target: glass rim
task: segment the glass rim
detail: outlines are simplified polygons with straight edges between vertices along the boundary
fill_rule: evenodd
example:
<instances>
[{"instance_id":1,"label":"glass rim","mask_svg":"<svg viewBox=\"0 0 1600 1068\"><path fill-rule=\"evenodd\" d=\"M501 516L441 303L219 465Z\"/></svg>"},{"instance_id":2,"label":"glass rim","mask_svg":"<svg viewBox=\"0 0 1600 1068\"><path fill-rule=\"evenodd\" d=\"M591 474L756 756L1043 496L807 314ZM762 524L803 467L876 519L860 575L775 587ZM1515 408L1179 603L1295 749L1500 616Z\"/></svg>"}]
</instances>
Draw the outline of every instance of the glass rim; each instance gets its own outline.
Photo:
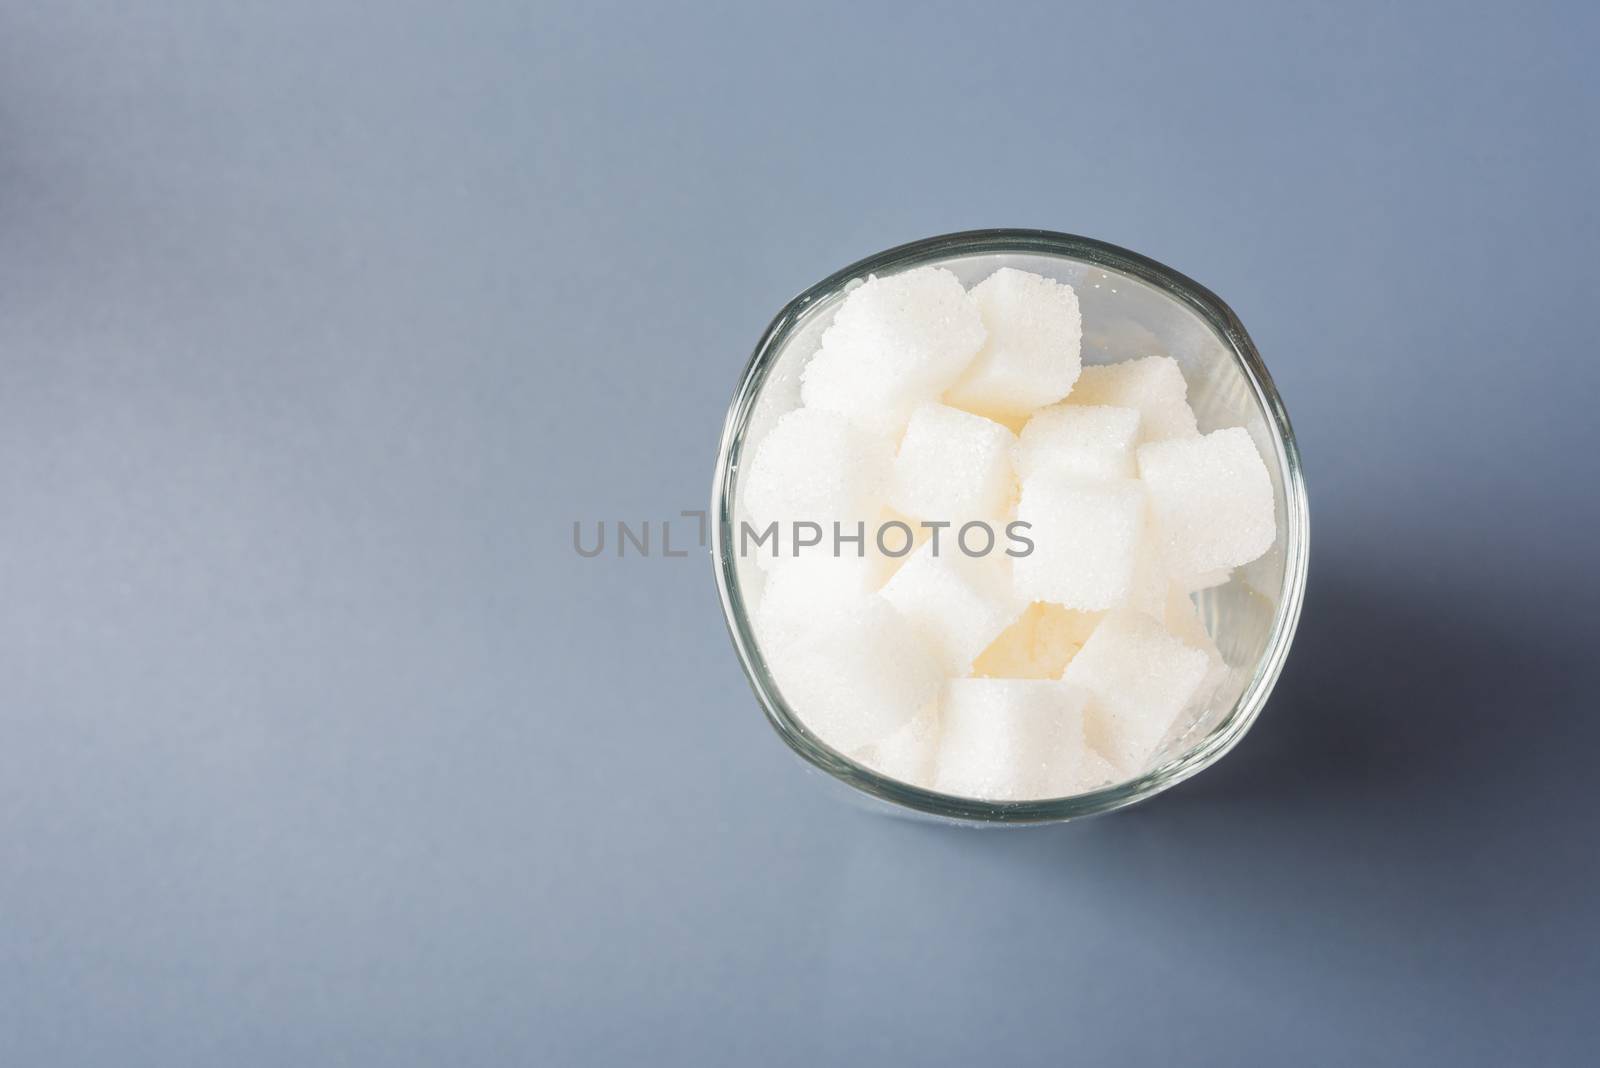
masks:
<instances>
[{"instance_id":1,"label":"glass rim","mask_svg":"<svg viewBox=\"0 0 1600 1068\"><path fill-rule=\"evenodd\" d=\"M741 376L724 423L712 488L711 558L725 622L747 678L772 728L803 760L851 788L893 806L944 819L977 824L1029 824L1058 822L1115 810L1156 795L1209 767L1235 746L1259 716L1281 672L1299 620L1308 568L1309 516L1300 455L1285 406L1255 346L1235 313L1215 294L1183 274L1143 255L1091 238L1038 229L983 229L936 236L890 248L838 270L790 300L766 328ZM760 652L737 577L733 509L739 462L751 413L779 353L807 311L868 274L894 272L957 257L1005 253L1042 255L1115 270L1145 283L1178 301L1207 324L1236 358L1269 422L1286 501L1284 579L1270 635L1251 679L1222 722L1201 743L1132 780L1069 797L1029 801L987 801L944 794L888 778L838 752L812 733L785 702Z\"/></svg>"}]
</instances>

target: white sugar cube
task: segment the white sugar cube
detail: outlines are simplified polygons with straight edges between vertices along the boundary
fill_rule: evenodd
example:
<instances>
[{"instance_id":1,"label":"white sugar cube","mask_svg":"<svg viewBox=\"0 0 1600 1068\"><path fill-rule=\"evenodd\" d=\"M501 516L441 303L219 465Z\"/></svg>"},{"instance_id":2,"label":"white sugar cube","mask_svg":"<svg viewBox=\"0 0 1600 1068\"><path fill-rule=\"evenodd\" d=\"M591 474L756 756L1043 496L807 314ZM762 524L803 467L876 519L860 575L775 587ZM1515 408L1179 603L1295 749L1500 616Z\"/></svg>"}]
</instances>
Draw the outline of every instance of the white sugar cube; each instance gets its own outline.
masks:
<instances>
[{"instance_id":1,"label":"white sugar cube","mask_svg":"<svg viewBox=\"0 0 1600 1068\"><path fill-rule=\"evenodd\" d=\"M1194 700L1206 700L1220 686L1228 671L1228 667L1217 646L1206 628L1190 595L1178 585L1172 585L1169 590L1162 617L1166 630L1190 647L1204 652L1208 660L1208 670L1194 696Z\"/></svg>"},{"instance_id":2,"label":"white sugar cube","mask_svg":"<svg viewBox=\"0 0 1600 1068\"><path fill-rule=\"evenodd\" d=\"M945 793L988 800L1012 801L1054 798L1079 792L1089 761L1083 718L1085 693L1058 681L1003 679L953 679L947 684L941 706L944 728L937 759L934 788Z\"/></svg>"},{"instance_id":3,"label":"white sugar cube","mask_svg":"<svg viewBox=\"0 0 1600 1068\"><path fill-rule=\"evenodd\" d=\"M1144 769L1169 729L1199 688L1211 665L1205 652L1190 647L1166 631L1162 623L1139 612L1121 611L1108 614L1067 667L1062 679L1090 693L1086 724L1092 743L1122 771L1132 775Z\"/></svg>"},{"instance_id":4,"label":"white sugar cube","mask_svg":"<svg viewBox=\"0 0 1600 1068\"><path fill-rule=\"evenodd\" d=\"M1137 409L1102 406L1056 405L1039 411L1026 423L1020 434L1016 462L1017 474L1024 478L1037 471L1053 470L1091 480L1101 480L1134 477L1137 473L1134 452L1138 439L1140 415Z\"/></svg>"},{"instance_id":5,"label":"white sugar cube","mask_svg":"<svg viewBox=\"0 0 1600 1068\"><path fill-rule=\"evenodd\" d=\"M1163 618L1171 583L1163 556L1159 532L1150 520L1147 497L1146 521L1136 558L1133 580L1124 607L1147 614L1158 620Z\"/></svg>"},{"instance_id":6,"label":"white sugar cube","mask_svg":"<svg viewBox=\"0 0 1600 1068\"><path fill-rule=\"evenodd\" d=\"M1113 364L1084 367L1067 401L1071 405L1112 406L1138 409L1141 416L1141 441L1156 441L1197 435L1196 417L1187 402L1187 386L1179 365L1168 356L1149 356Z\"/></svg>"},{"instance_id":7,"label":"white sugar cube","mask_svg":"<svg viewBox=\"0 0 1600 1068\"><path fill-rule=\"evenodd\" d=\"M1163 557L1172 579L1187 585L1193 576L1246 564L1265 553L1277 536L1270 476L1247 431L1236 427L1216 431L1203 437L1151 443L1138 447L1140 474L1149 492L1152 518L1160 534Z\"/></svg>"},{"instance_id":8,"label":"white sugar cube","mask_svg":"<svg viewBox=\"0 0 1600 1068\"><path fill-rule=\"evenodd\" d=\"M1126 778L1107 758L1091 747L1087 750L1087 754L1080 771L1079 782L1076 792L1080 793L1119 783Z\"/></svg>"},{"instance_id":9,"label":"white sugar cube","mask_svg":"<svg viewBox=\"0 0 1600 1068\"><path fill-rule=\"evenodd\" d=\"M972 671L975 676L986 677L1042 679L1059 679L1068 663L1088 638L1102 614L1073 611L1057 605L1040 602L1032 604L1023 615L997 637L974 661Z\"/></svg>"},{"instance_id":10,"label":"white sugar cube","mask_svg":"<svg viewBox=\"0 0 1600 1068\"><path fill-rule=\"evenodd\" d=\"M927 786L932 782L936 755L941 734L941 717L937 704L930 704L905 724L889 735L850 754L852 758L883 775L912 785Z\"/></svg>"},{"instance_id":11,"label":"white sugar cube","mask_svg":"<svg viewBox=\"0 0 1600 1068\"><path fill-rule=\"evenodd\" d=\"M759 559L795 555L794 522L812 522L821 526L823 541L811 551L832 551L832 523L839 522L851 534L855 523L870 520L881 507L888 480L890 450L883 440L860 430L836 413L801 408L784 414L758 445L739 481L742 506L758 538L769 524L777 524L776 539L748 549ZM741 532L740 551L748 543Z\"/></svg>"},{"instance_id":12,"label":"white sugar cube","mask_svg":"<svg viewBox=\"0 0 1600 1068\"><path fill-rule=\"evenodd\" d=\"M1013 490L1012 455L1017 439L1006 427L985 418L937 403L925 403L913 411L892 467L889 491L889 505L908 516L959 524L972 520L990 521L999 536Z\"/></svg>"},{"instance_id":13,"label":"white sugar cube","mask_svg":"<svg viewBox=\"0 0 1600 1068\"><path fill-rule=\"evenodd\" d=\"M1028 272L1003 267L972 289L971 297L981 315L988 339L961 379L946 393L947 402L976 412L1021 414L1065 398L1080 373L1081 320L1078 299L1071 286Z\"/></svg>"},{"instance_id":14,"label":"white sugar cube","mask_svg":"<svg viewBox=\"0 0 1600 1068\"><path fill-rule=\"evenodd\" d=\"M1121 603L1129 596L1144 522L1144 491L1136 480L1085 482L1054 472L1039 472L1022 482L1017 521L1029 524L1026 535L1034 545L1031 551L1013 561L1016 590L1028 600L1047 601L1083 611L1099 611Z\"/></svg>"},{"instance_id":15,"label":"white sugar cube","mask_svg":"<svg viewBox=\"0 0 1600 1068\"><path fill-rule=\"evenodd\" d=\"M1028 603L1013 592L1007 557L999 551L977 558L966 556L947 535L941 538L937 556L931 541L911 555L882 589L882 596L930 639L939 651L946 674L963 676L970 670L973 660L1026 609Z\"/></svg>"},{"instance_id":16,"label":"white sugar cube","mask_svg":"<svg viewBox=\"0 0 1600 1068\"><path fill-rule=\"evenodd\" d=\"M743 503L754 521L761 524L774 520L806 519L818 522L861 518L875 513L886 485L888 468L887 448L882 440L859 430L836 413L802 408L786 413L757 447L742 480Z\"/></svg>"},{"instance_id":17,"label":"white sugar cube","mask_svg":"<svg viewBox=\"0 0 1600 1068\"><path fill-rule=\"evenodd\" d=\"M869 278L846 296L802 376L801 395L805 406L839 412L873 431L897 435L916 403L937 398L958 378L983 345L986 334L978 309L951 271L928 266L890 276Z\"/></svg>"},{"instance_id":18,"label":"white sugar cube","mask_svg":"<svg viewBox=\"0 0 1600 1068\"><path fill-rule=\"evenodd\" d=\"M1190 595L1176 584L1171 589L1164 618L1167 631L1188 645L1205 653L1208 659L1208 670L1182 715L1177 718L1158 747L1158 759L1163 754L1179 755L1210 734L1230 711L1230 704L1218 693L1227 680L1230 669L1207 630Z\"/></svg>"},{"instance_id":19,"label":"white sugar cube","mask_svg":"<svg viewBox=\"0 0 1600 1068\"><path fill-rule=\"evenodd\" d=\"M768 574L760 599L752 616L757 634L762 640L819 623L839 613L858 608L867 597L883 584L882 563L876 557L832 554L830 545L829 551L803 554L796 558L780 557Z\"/></svg>"},{"instance_id":20,"label":"white sugar cube","mask_svg":"<svg viewBox=\"0 0 1600 1068\"><path fill-rule=\"evenodd\" d=\"M938 656L925 639L879 596L873 595L854 608L793 632L779 632L772 641L762 640L761 651L786 702L805 725L826 743L845 754L885 739L910 721L931 702L936 702L944 676Z\"/></svg>"},{"instance_id":21,"label":"white sugar cube","mask_svg":"<svg viewBox=\"0 0 1600 1068\"><path fill-rule=\"evenodd\" d=\"M736 550L752 558L762 572L770 573L789 560L821 556L864 557L872 560L881 585L898 565L898 560L879 550L876 539L888 509L880 509L874 518L820 522L814 528L807 524L778 523L768 532L751 525L748 532L742 528L737 532ZM902 541L902 533L895 528L886 535L888 548L898 551ZM921 533L912 521L913 545L920 544Z\"/></svg>"}]
</instances>

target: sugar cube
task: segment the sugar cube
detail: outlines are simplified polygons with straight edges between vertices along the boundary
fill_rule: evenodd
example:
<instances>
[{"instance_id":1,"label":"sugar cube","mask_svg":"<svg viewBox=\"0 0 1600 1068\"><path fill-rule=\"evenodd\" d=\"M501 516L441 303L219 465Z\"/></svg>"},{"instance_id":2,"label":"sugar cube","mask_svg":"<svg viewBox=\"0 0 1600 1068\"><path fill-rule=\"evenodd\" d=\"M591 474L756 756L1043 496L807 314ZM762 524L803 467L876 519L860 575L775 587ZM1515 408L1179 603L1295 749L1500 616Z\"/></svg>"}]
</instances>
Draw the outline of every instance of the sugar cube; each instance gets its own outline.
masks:
<instances>
[{"instance_id":1,"label":"sugar cube","mask_svg":"<svg viewBox=\"0 0 1600 1068\"><path fill-rule=\"evenodd\" d=\"M1036 471L1053 470L1091 480L1102 480L1134 477L1137 473L1134 452L1138 439L1140 415L1137 409L1105 406L1077 406L1064 404L1041 409L1024 426L1019 437L1016 465L1018 475L1024 478Z\"/></svg>"},{"instance_id":2,"label":"sugar cube","mask_svg":"<svg viewBox=\"0 0 1600 1068\"><path fill-rule=\"evenodd\" d=\"M1133 577L1125 606L1161 620L1166 607L1170 582L1162 555L1159 533L1148 520L1149 513L1137 552Z\"/></svg>"},{"instance_id":3,"label":"sugar cube","mask_svg":"<svg viewBox=\"0 0 1600 1068\"><path fill-rule=\"evenodd\" d=\"M1175 584L1171 589L1164 618L1166 630L1189 646L1207 654L1209 668L1182 715L1175 720L1158 748L1158 754L1180 755L1212 732L1232 706L1219 692L1227 680L1230 669L1207 630L1190 595Z\"/></svg>"},{"instance_id":4,"label":"sugar cube","mask_svg":"<svg viewBox=\"0 0 1600 1068\"><path fill-rule=\"evenodd\" d=\"M1160 533L1163 557L1172 579L1185 584L1195 575L1245 564L1264 554L1276 538L1273 492L1269 474L1246 430L1237 427L1219 430L1199 438L1141 444L1138 450L1139 470L1149 493L1152 517Z\"/></svg>"},{"instance_id":5,"label":"sugar cube","mask_svg":"<svg viewBox=\"0 0 1600 1068\"><path fill-rule=\"evenodd\" d=\"M1080 771L1076 792L1081 793L1122 782L1125 777L1110 761L1096 750L1091 747L1086 750L1086 756Z\"/></svg>"},{"instance_id":6,"label":"sugar cube","mask_svg":"<svg viewBox=\"0 0 1600 1068\"><path fill-rule=\"evenodd\" d=\"M940 651L942 664L949 675L966 675L974 659L1004 630L1024 612L1028 603L1013 592L1008 559L1001 551L978 557L968 557L947 537L941 539L936 556L931 540L909 558L882 589L882 596L908 620L919 628Z\"/></svg>"},{"instance_id":7,"label":"sugar cube","mask_svg":"<svg viewBox=\"0 0 1600 1068\"><path fill-rule=\"evenodd\" d=\"M1197 435L1196 417L1187 402L1187 385L1177 361L1165 356L1148 356L1113 364L1085 366L1066 402L1071 405L1112 406L1138 409L1141 415L1140 436L1146 442Z\"/></svg>"},{"instance_id":8,"label":"sugar cube","mask_svg":"<svg viewBox=\"0 0 1600 1068\"><path fill-rule=\"evenodd\" d=\"M1144 521L1144 491L1136 480L1124 479L1087 483L1056 472L1038 472L1022 483L1017 519L1030 525L1027 535L1034 548L1014 561L1015 589L1029 600L1047 601L1083 611L1099 611L1121 603L1130 593Z\"/></svg>"},{"instance_id":9,"label":"sugar cube","mask_svg":"<svg viewBox=\"0 0 1600 1068\"><path fill-rule=\"evenodd\" d=\"M886 277L871 277L848 294L821 339L819 349L803 372L801 395L805 406L838 412L877 432L896 436L916 404L937 398L957 379L984 343L986 333L978 308L954 275L943 268L925 267Z\"/></svg>"},{"instance_id":10,"label":"sugar cube","mask_svg":"<svg viewBox=\"0 0 1600 1068\"><path fill-rule=\"evenodd\" d=\"M1067 667L1062 679L1087 691L1090 696L1086 722L1091 742L1121 771L1131 774L1140 772L1200 686L1210 667L1207 655L1168 633L1160 621L1138 612L1120 611L1108 614Z\"/></svg>"},{"instance_id":11,"label":"sugar cube","mask_svg":"<svg viewBox=\"0 0 1600 1068\"><path fill-rule=\"evenodd\" d=\"M1204 700L1210 697L1224 680L1229 669L1218 648L1205 626L1190 595L1178 585L1169 588L1162 617L1166 630L1192 648L1205 652L1208 662L1208 670L1194 696L1195 700Z\"/></svg>"},{"instance_id":12,"label":"sugar cube","mask_svg":"<svg viewBox=\"0 0 1600 1068\"><path fill-rule=\"evenodd\" d=\"M1190 595L1179 586L1173 585L1165 616L1165 624L1168 631L1190 646L1206 653L1210 667L1191 701L1187 714L1177 722L1162 747L1174 753L1183 751L1215 730L1231 709L1229 695L1223 692L1231 670L1201 618L1196 603Z\"/></svg>"},{"instance_id":13,"label":"sugar cube","mask_svg":"<svg viewBox=\"0 0 1600 1068\"><path fill-rule=\"evenodd\" d=\"M912 720L929 703L937 700L944 675L937 653L881 596L872 595L852 610L836 614L792 632L780 632L761 643L761 652L786 702L807 727L831 747L847 753L882 740Z\"/></svg>"},{"instance_id":14,"label":"sugar cube","mask_svg":"<svg viewBox=\"0 0 1600 1068\"><path fill-rule=\"evenodd\" d=\"M934 788L944 793L1000 801L1047 799L1079 792L1089 759L1083 720L1085 693L1059 681L1007 679L952 679L945 687L942 709L944 727L937 758Z\"/></svg>"},{"instance_id":15,"label":"sugar cube","mask_svg":"<svg viewBox=\"0 0 1600 1068\"><path fill-rule=\"evenodd\" d=\"M857 607L882 584L881 564L875 557L848 555L835 556L829 551L779 558L768 575L752 618L758 637L765 641L783 632L791 632Z\"/></svg>"},{"instance_id":16,"label":"sugar cube","mask_svg":"<svg viewBox=\"0 0 1600 1068\"><path fill-rule=\"evenodd\" d=\"M1053 604L1038 602L1033 604L986 648L974 662L972 670L975 676L1039 679L1058 679L1068 663L1085 642L1102 614L1079 612Z\"/></svg>"},{"instance_id":17,"label":"sugar cube","mask_svg":"<svg viewBox=\"0 0 1600 1068\"><path fill-rule=\"evenodd\" d=\"M874 516L881 506L889 471L889 451L885 442L858 429L837 413L801 408L784 414L757 447L745 473L740 478L742 504L758 536L768 524L777 523L778 537L772 548L751 549L769 557L794 555L793 524L797 521L819 523L825 535L823 546L832 550L832 524L836 521L851 527Z\"/></svg>"},{"instance_id":18,"label":"sugar cube","mask_svg":"<svg viewBox=\"0 0 1600 1068\"><path fill-rule=\"evenodd\" d=\"M932 779L935 759L940 739L942 722L938 706L935 702L927 706L905 724L887 736L850 754L852 758L885 776L913 785L927 785Z\"/></svg>"},{"instance_id":19,"label":"sugar cube","mask_svg":"<svg viewBox=\"0 0 1600 1068\"><path fill-rule=\"evenodd\" d=\"M763 573L770 573L790 559L832 555L864 557L871 560L880 586L898 565L898 558L887 555L878 548L877 535L888 518L898 518L888 508L882 508L871 518L818 523L815 530L803 524L797 529L792 523L779 523L769 533L752 526L749 533L739 530L739 551L748 555ZM886 535L888 547L898 552L903 539L896 528ZM914 544L920 544L921 533L915 521L910 521Z\"/></svg>"},{"instance_id":20,"label":"sugar cube","mask_svg":"<svg viewBox=\"0 0 1600 1068\"><path fill-rule=\"evenodd\" d=\"M1067 397L1080 371L1081 320L1078 299L1072 287L1040 275L1003 267L972 289L971 298L981 315L988 338L966 372L947 394L947 402L980 413L1023 413Z\"/></svg>"},{"instance_id":21,"label":"sugar cube","mask_svg":"<svg viewBox=\"0 0 1600 1068\"><path fill-rule=\"evenodd\" d=\"M998 532L1013 491L1012 454L1017 439L1008 429L988 419L937 403L924 403L913 411L893 464L889 487L889 504L898 511L917 518L951 522L957 526L966 521L981 520L995 524Z\"/></svg>"}]
</instances>

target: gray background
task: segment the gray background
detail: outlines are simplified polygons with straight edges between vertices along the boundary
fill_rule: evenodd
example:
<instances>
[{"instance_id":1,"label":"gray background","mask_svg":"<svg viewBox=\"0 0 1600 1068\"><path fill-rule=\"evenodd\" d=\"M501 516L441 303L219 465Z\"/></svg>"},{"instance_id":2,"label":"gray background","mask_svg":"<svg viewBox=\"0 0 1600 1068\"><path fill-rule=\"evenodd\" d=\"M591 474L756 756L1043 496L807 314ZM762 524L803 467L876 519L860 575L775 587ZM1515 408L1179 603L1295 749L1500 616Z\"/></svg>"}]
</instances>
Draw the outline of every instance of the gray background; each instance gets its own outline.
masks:
<instances>
[{"instance_id":1,"label":"gray background","mask_svg":"<svg viewBox=\"0 0 1600 1068\"><path fill-rule=\"evenodd\" d=\"M1579 5L1206 5L546 7L528 3L2 3L0 36L0 1063L11 1065L1086 1063L1580 1062L1597 1036L1596 747L1596 286L1600 20ZM1289 404L1307 461L1315 527L1307 611L1278 694L1241 748L1209 773L1138 810L1062 829L982 834L873 817L841 804L795 761L760 718L725 636L706 559L579 560L569 548L572 519L663 518L705 502L724 407L756 336L789 295L861 255L919 236L984 225L1038 226L1098 236L1164 260L1222 293L1251 328Z\"/></svg>"}]
</instances>

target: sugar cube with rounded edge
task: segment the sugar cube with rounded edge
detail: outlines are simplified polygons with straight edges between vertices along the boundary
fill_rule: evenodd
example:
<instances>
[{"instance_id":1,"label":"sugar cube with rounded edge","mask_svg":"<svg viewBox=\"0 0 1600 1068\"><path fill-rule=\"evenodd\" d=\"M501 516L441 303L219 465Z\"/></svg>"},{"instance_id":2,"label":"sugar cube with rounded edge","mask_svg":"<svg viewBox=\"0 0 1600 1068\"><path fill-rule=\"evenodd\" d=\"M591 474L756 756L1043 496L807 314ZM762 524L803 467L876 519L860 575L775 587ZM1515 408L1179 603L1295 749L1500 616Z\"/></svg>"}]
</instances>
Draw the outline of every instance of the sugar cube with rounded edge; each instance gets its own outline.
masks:
<instances>
[{"instance_id":1,"label":"sugar cube with rounded edge","mask_svg":"<svg viewBox=\"0 0 1600 1068\"><path fill-rule=\"evenodd\" d=\"M1127 777L1117 769L1114 764L1091 746L1087 749L1084 763L1076 792L1082 793L1119 783Z\"/></svg>"},{"instance_id":2,"label":"sugar cube with rounded edge","mask_svg":"<svg viewBox=\"0 0 1600 1068\"><path fill-rule=\"evenodd\" d=\"M1085 366L1066 402L1071 405L1133 407L1141 413L1140 441L1153 441L1195 436L1198 432L1194 413L1187 402L1187 385L1177 361L1165 356L1149 356L1111 364Z\"/></svg>"},{"instance_id":3,"label":"sugar cube with rounded edge","mask_svg":"<svg viewBox=\"0 0 1600 1068\"><path fill-rule=\"evenodd\" d=\"M979 413L1020 414L1067 397L1080 371L1081 320L1078 298L1070 285L1014 268L1002 268L974 287L970 296L981 315L988 338L964 374L946 394L946 402Z\"/></svg>"},{"instance_id":4,"label":"sugar cube with rounded edge","mask_svg":"<svg viewBox=\"0 0 1600 1068\"><path fill-rule=\"evenodd\" d=\"M1144 489L1132 479L1086 482L1055 472L1040 472L1023 481L1016 518L1031 525L1027 535L1033 543L1033 551L1016 559L1013 568L1017 592L1029 600L1047 601L1083 611L1098 611L1119 605L1130 595L1144 523Z\"/></svg>"},{"instance_id":5,"label":"sugar cube with rounded edge","mask_svg":"<svg viewBox=\"0 0 1600 1068\"><path fill-rule=\"evenodd\" d=\"M931 540L915 552L883 587L882 596L927 636L940 653L943 666L949 675L965 675L978 655L1027 608L1027 602L1013 592L1008 559L1000 551L975 558L963 554L948 532L940 538L937 556Z\"/></svg>"},{"instance_id":6,"label":"sugar cube with rounded edge","mask_svg":"<svg viewBox=\"0 0 1600 1068\"><path fill-rule=\"evenodd\" d=\"M1175 583L1169 589L1162 617L1166 630L1189 646L1205 653L1209 664L1208 671L1192 700L1206 700L1220 686L1229 669L1216 644L1208 632L1191 596Z\"/></svg>"},{"instance_id":7,"label":"sugar cube with rounded edge","mask_svg":"<svg viewBox=\"0 0 1600 1068\"><path fill-rule=\"evenodd\" d=\"M1086 724L1091 742L1121 771L1132 775L1140 772L1201 685L1211 665L1206 654L1168 633L1160 621L1138 612L1122 610L1108 614L1067 667L1062 679L1085 690L1090 696Z\"/></svg>"},{"instance_id":8,"label":"sugar cube with rounded edge","mask_svg":"<svg viewBox=\"0 0 1600 1068\"><path fill-rule=\"evenodd\" d=\"M1012 454L1018 440L1007 428L989 419L937 403L920 404L912 413L892 467L888 497L891 507L909 516L959 524L972 520L984 520L994 525L998 536L1013 489Z\"/></svg>"},{"instance_id":9,"label":"sugar cube with rounded edge","mask_svg":"<svg viewBox=\"0 0 1600 1068\"><path fill-rule=\"evenodd\" d=\"M1227 680L1230 669L1200 617L1197 607L1189 594L1178 586L1173 585L1164 618L1167 631L1191 647L1206 652L1210 666L1183 714L1177 718L1158 747L1158 753L1176 753L1215 729L1230 709L1231 705L1217 700L1218 691Z\"/></svg>"},{"instance_id":10,"label":"sugar cube with rounded edge","mask_svg":"<svg viewBox=\"0 0 1600 1068\"><path fill-rule=\"evenodd\" d=\"M1170 582L1162 555L1159 532L1149 520L1149 514L1147 509L1146 522L1137 552L1133 577L1125 606L1158 619L1162 618L1166 605Z\"/></svg>"},{"instance_id":11,"label":"sugar cube with rounded edge","mask_svg":"<svg viewBox=\"0 0 1600 1068\"><path fill-rule=\"evenodd\" d=\"M875 515L881 506L889 472L889 450L883 440L861 431L836 413L802 408L784 414L757 447L747 469L741 476L743 506L758 534L769 524L778 524L777 555L794 555L790 539L795 521L820 524L826 538L831 539L833 521L852 525Z\"/></svg>"},{"instance_id":12,"label":"sugar cube with rounded edge","mask_svg":"<svg viewBox=\"0 0 1600 1068\"><path fill-rule=\"evenodd\" d=\"M767 580L751 617L757 634L764 641L783 633L791 633L857 607L882 585L881 563L874 558L849 555L835 556L830 552L804 552L798 557L781 557L767 574Z\"/></svg>"},{"instance_id":13,"label":"sugar cube with rounded edge","mask_svg":"<svg viewBox=\"0 0 1600 1068\"><path fill-rule=\"evenodd\" d=\"M850 754L852 758L883 775L913 785L926 785L931 781L941 733L942 721L937 703L932 703L921 710L909 721L885 737Z\"/></svg>"},{"instance_id":14,"label":"sugar cube with rounded edge","mask_svg":"<svg viewBox=\"0 0 1600 1068\"><path fill-rule=\"evenodd\" d=\"M1247 564L1266 552L1276 538L1273 492L1269 474L1247 431L1238 427L1219 430L1199 438L1149 443L1138 447L1139 470L1150 497L1152 517L1160 533L1163 558L1171 578L1186 585L1197 575Z\"/></svg>"},{"instance_id":15,"label":"sugar cube with rounded edge","mask_svg":"<svg viewBox=\"0 0 1600 1068\"><path fill-rule=\"evenodd\" d=\"M962 373L985 342L986 332L977 307L953 273L938 267L924 267L885 277L870 277L846 296L802 376L801 398L806 407L834 411L875 432L897 437L916 404L939 397Z\"/></svg>"},{"instance_id":16,"label":"sugar cube with rounded edge","mask_svg":"<svg viewBox=\"0 0 1600 1068\"><path fill-rule=\"evenodd\" d=\"M1019 437L1016 459L1017 475L1024 478L1037 471L1053 470L1091 480L1102 480L1134 477L1137 473L1134 450L1138 440L1140 415L1137 409L1105 406L1078 406L1063 404L1039 410L1024 426Z\"/></svg>"},{"instance_id":17,"label":"sugar cube with rounded edge","mask_svg":"<svg viewBox=\"0 0 1600 1068\"><path fill-rule=\"evenodd\" d=\"M916 520L901 515L886 506L877 510L871 518L820 524L816 530L804 526L797 532L790 524L781 524L770 534L753 528L747 536L742 530L739 536L746 541L760 571L768 575L791 559L830 555L842 557L862 557L868 560L878 588L896 570L909 551L900 552L907 535L897 527L883 528L892 521L903 521L909 530L912 550L925 539L926 533Z\"/></svg>"},{"instance_id":18,"label":"sugar cube with rounded edge","mask_svg":"<svg viewBox=\"0 0 1600 1068\"><path fill-rule=\"evenodd\" d=\"M934 788L946 793L989 800L1010 801L1045 799L1082 792L1085 779L1095 771L1083 730L1084 692L1058 681L1007 679L953 679L946 686L941 706L944 725L936 765Z\"/></svg>"},{"instance_id":19,"label":"sugar cube with rounded edge","mask_svg":"<svg viewBox=\"0 0 1600 1068\"><path fill-rule=\"evenodd\" d=\"M835 749L847 753L884 740L911 720L937 697L946 674L932 645L879 595L871 595L849 611L830 615L796 631L780 631L760 649L786 702L810 730Z\"/></svg>"},{"instance_id":20,"label":"sugar cube with rounded edge","mask_svg":"<svg viewBox=\"0 0 1600 1068\"><path fill-rule=\"evenodd\" d=\"M1174 723L1158 748L1158 753L1180 752L1180 743L1191 742L1204 737L1217 727L1230 709L1230 705L1216 700L1218 691L1227 680L1230 669L1200 617L1197 607L1191 597L1179 587L1173 585L1164 619L1167 630L1191 647L1206 652L1210 667L1183 714Z\"/></svg>"}]
</instances>

